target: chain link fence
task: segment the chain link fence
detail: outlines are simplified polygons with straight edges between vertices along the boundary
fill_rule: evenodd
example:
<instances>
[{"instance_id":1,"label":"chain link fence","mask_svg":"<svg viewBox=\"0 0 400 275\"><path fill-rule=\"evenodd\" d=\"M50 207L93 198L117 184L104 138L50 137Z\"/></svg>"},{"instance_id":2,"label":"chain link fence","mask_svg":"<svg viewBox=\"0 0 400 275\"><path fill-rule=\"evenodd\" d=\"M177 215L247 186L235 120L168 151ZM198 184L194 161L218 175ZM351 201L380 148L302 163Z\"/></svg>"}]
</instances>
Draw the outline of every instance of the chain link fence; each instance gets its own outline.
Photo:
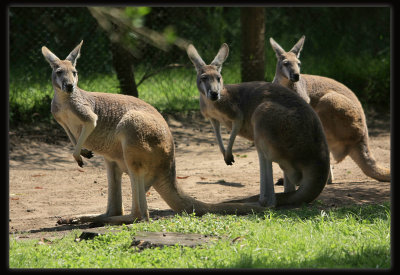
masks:
<instances>
[{"instance_id":1,"label":"chain link fence","mask_svg":"<svg viewBox=\"0 0 400 275\"><path fill-rule=\"evenodd\" d=\"M27 120L22 114L40 114L48 112L52 94L49 66L41 54L41 47L45 46L63 60L80 41L84 40L77 66L80 78L79 87L88 90L106 92L120 92L120 84L116 76L113 62L112 33L108 33L98 22L89 8L83 7L11 7L9 11L9 22L10 106L10 117L15 120ZM232 49L230 59L226 64L239 60L234 53L239 51L240 42L235 39L240 28L239 16L240 10L236 9L230 12L230 16L224 16L224 8L182 8L152 7L147 10L145 15L138 14L131 16L133 25L138 25L158 34L169 42L170 46L166 48L159 47L131 31L118 42L127 49L126 61L132 65L139 97L163 110L198 109L198 93L195 84L195 71L183 48L171 43L178 39L195 44L205 61L210 62L223 42L228 42ZM227 24L237 26L228 29ZM125 10L121 8L114 10Z\"/></svg>"},{"instance_id":2,"label":"chain link fence","mask_svg":"<svg viewBox=\"0 0 400 275\"><path fill-rule=\"evenodd\" d=\"M49 114L51 98L53 93L50 78L50 69L41 52L41 47L45 45L60 58L64 59L80 41L84 40L77 67L80 79L79 86L85 90L117 93L121 91L120 82L116 75L113 43L117 42L127 50L126 61L130 64L140 98L162 110L198 109L198 93L195 82L195 71L182 46L186 43L193 43L206 63L211 62L223 42L228 43L230 50L229 56L224 65L223 72L225 83L241 82L240 70L242 41L241 36L240 8L230 7L127 7L115 9L123 12L130 21L132 27L115 41L115 36L123 27L110 20L103 24L93 12L93 7L59 7L9 7L9 101L10 119L14 121L28 121L37 115ZM390 72L390 8L298 8L259 7L265 10L265 57L266 67L265 80L272 81L275 69L276 59L268 41L268 37L274 37L287 51L304 33L307 37L302 56L303 72L323 75L337 79L352 88L362 101L372 99L379 104L388 106ZM160 46L149 36L154 33L167 42L167 47ZM375 58L366 72L366 62L371 56ZM147 33L134 32L134 27L147 29ZM112 16L113 7L106 7L109 13L107 16ZM111 31L107 31L107 24L111 25ZM366 89L376 89L370 93Z\"/></svg>"}]
</instances>

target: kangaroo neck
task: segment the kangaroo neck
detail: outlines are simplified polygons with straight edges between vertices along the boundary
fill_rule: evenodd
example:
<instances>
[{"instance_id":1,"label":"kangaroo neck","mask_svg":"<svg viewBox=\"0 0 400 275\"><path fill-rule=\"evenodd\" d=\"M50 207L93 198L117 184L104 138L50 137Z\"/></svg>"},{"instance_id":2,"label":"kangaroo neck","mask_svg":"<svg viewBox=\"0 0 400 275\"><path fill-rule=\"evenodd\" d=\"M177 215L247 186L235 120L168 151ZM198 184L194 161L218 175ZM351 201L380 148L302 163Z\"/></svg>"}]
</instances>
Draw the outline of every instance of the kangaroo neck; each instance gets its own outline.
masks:
<instances>
[{"instance_id":1,"label":"kangaroo neck","mask_svg":"<svg viewBox=\"0 0 400 275\"><path fill-rule=\"evenodd\" d=\"M230 86L226 86L224 85L221 91L220 95L220 99L214 102L213 103L215 107L215 108L230 112L233 111L234 106L238 105L240 98L238 94L240 92L236 89Z\"/></svg>"},{"instance_id":2,"label":"kangaroo neck","mask_svg":"<svg viewBox=\"0 0 400 275\"><path fill-rule=\"evenodd\" d=\"M227 120L232 120L236 118L238 114L242 112L239 110L240 102L240 97L238 88L234 88L234 87L227 85L229 86L224 86L220 94L220 99L216 101L212 102L213 106L217 111L218 113L217 117L219 117L223 119L224 120L229 119Z\"/></svg>"},{"instance_id":3,"label":"kangaroo neck","mask_svg":"<svg viewBox=\"0 0 400 275\"><path fill-rule=\"evenodd\" d=\"M282 86L286 87L292 90L295 90L297 84L291 81L281 73L278 66L277 65L276 72L276 73L272 82L272 83L281 85Z\"/></svg>"},{"instance_id":4,"label":"kangaroo neck","mask_svg":"<svg viewBox=\"0 0 400 275\"><path fill-rule=\"evenodd\" d=\"M285 87L290 89L290 90L294 91L308 103L310 103L309 91L307 90L305 80L302 75L300 75L300 79L298 82L294 82L285 77L277 68L277 70L274 78L273 81L274 84L278 84Z\"/></svg>"},{"instance_id":5,"label":"kangaroo neck","mask_svg":"<svg viewBox=\"0 0 400 275\"><path fill-rule=\"evenodd\" d=\"M236 97L234 92L230 89L229 89L225 86L223 86L220 93L220 97L218 100L214 101L211 100L207 98L207 97L204 93L200 93L200 109L204 115L214 117L215 115L218 117L217 113L221 113L220 112L224 113L228 112L228 113L232 112L232 109L233 105L236 105L235 99Z\"/></svg>"},{"instance_id":6,"label":"kangaroo neck","mask_svg":"<svg viewBox=\"0 0 400 275\"><path fill-rule=\"evenodd\" d=\"M76 86L74 90L70 93L63 91L58 87L53 85L54 91L54 99L58 102L74 102L76 101L82 103L85 101L91 101L91 94L83 90Z\"/></svg>"},{"instance_id":7,"label":"kangaroo neck","mask_svg":"<svg viewBox=\"0 0 400 275\"><path fill-rule=\"evenodd\" d=\"M228 87L230 86L226 86L224 85L220 93L220 99L214 103L220 103L225 102L229 100L229 102L236 103L237 95L236 97L237 91L235 90Z\"/></svg>"}]
</instances>

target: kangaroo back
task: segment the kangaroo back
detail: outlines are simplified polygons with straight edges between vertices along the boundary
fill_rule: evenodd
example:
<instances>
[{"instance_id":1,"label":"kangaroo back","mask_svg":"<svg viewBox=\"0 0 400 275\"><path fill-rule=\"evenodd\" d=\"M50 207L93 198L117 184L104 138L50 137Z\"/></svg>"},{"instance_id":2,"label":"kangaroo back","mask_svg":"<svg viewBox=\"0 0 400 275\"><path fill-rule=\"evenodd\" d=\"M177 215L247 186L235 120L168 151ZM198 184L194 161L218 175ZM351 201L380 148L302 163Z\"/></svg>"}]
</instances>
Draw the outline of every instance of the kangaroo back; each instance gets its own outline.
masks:
<instances>
[{"instance_id":1,"label":"kangaroo back","mask_svg":"<svg viewBox=\"0 0 400 275\"><path fill-rule=\"evenodd\" d=\"M255 110L252 119L254 126L254 139L256 147L261 148L269 147L265 152L266 157L273 161L278 163L284 172L285 180L294 185L299 185L298 189L287 190L283 193L276 193L276 206L301 204L302 202L308 203L314 200L322 191L326 184L328 177L330 160L328 147L323 131L321 123L316 114L309 105L305 102L296 94L278 85L267 83L264 85L269 85L268 94L268 100L261 102Z\"/></svg>"},{"instance_id":2,"label":"kangaroo back","mask_svg":"<svg viewBox=\"0 0 400 275\"><path fill-rule=\"evenodd\" d=\"M368 147L369 139L365 115L362 107L356 95L347 87L341 83L330 78L314 75L300 74L300 62L299 58L304 42L304 35L289 52L286 52L274 39L270 38L270 43L276 54L278 60L275 73L274 82L290 89L298 93L307 103L308 101L318 115L322 123L331 153L336 161L340 163L348 154L353 159L366 175L380 181L390 181L390 170L382 167L376 163L375 159Z\"/></svg>"},{"instance_id":3,"label":"kangaroo back","mask_svg":"<svg viewBox=\"0 0 400 275\"><path fill-rule=\"evenodd\" d=\"M200 107L204 115L209 118L213 126L221 152L227 165L233 165L232 145L237 134L254 141L258 153L260 166L260 204L270 206L285 204L299 203L313 200L322 190L326 183L329 169L329 153L325 137L319 120L312 108L296 94L287 88L275 84L262 82L252 82L227 85L223 85L223 80L220 74L222 63L227 58L228 46L224 43L211 64L207 66L192 44L188 47L187 52L197 71L197 84L200 94ZM281 199L281 195L275 198L274 186L272 176L272 162L277 162L284 171L286 184L293 190L297 184L307 185L295 192L294 201ZM223 145L219 130L220 123L231 129L231 133L227 149ZM320 165L324 165L324 169L320 169Z\"/></svg>"},{"instance_id":4,"label":"kangaroo back","mask_svg":"<svg viewBox=\"0 0 400 275\"><path fill-rule=\"evenodd\" d=\"M103 156L106 164L108 184L108 200L106 213L101 215L86 215L74 218L61 219L58 223L83 222L95 222L116 224L131 223L135 220L149 219L146 197L146 192L152 185L158 191L163 199L177 212L195 212L200 215L208 212L223 213L251 213L254 208L260 211L264 208L239 204L208 204L198 201L183 193L176 182L173 138L166 122L160 113L150 105L137 98L125 95L91 92L84 91L78 87L78 76L76 68L76 62L80 55L82 42L62 61L46 47L42 47L42 53L52 68L52 82L54 90L54 96L52 102L52 113L59 124L63 127L75 148L73 155L79 166L84 165L81 156L89 158L95 153ZM127 173L130 179L132 192L132 212L128 215L123 215L121 181L122 173ZM222 61L216 58L215 65Z\"/></svg>"}]
</instances>

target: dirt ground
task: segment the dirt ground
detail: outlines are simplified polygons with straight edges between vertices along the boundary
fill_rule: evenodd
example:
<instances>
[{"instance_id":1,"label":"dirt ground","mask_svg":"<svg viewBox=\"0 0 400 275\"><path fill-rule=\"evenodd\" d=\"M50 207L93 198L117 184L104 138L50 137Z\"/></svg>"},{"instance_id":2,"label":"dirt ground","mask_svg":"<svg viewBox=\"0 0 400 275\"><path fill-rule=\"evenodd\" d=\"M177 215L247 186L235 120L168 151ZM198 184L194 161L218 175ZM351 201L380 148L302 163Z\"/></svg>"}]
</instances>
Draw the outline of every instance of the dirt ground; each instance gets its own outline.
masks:
<instances>
[{"instance_id":1,"label":"dirt ground","mask_svg":"<svg viewBox=\"0 0 400 275\"><path fill-rule=\"evenodd\" d=\"M57 225L56 221L61 217L105 212L107 200L107 185L106 172L102 157L96 154L91 160L84 159L85 164L83 168L78 167L72 156L73 148L62 128L55 123L35 124L10 128L9 137L9 234L43 234L55 231L66 232L75 228L86 228L90 225ZM197 112L186 115L165 115L174 137L176 149L176 162L178 182L186 193L204 202L217 202L246 197L259 193L259 170L257 154L252 143L238 136L233 148L235 160L234 166L227 166L220 153L210 124ZM334 165L334 183L326 186L318 198L320 207L326 208L354 204L378 203L390 200L390 183L382 183L367 177L348 156L343 162ZM370 139L370 147L377 161L387 168L390 164L390 116L368 113L367 117ZM152 187L147 194L150 215L153 219L175 214ZM131 194L129 177L124 174L122 184L124 209L127 214L131 211ZM274 181L283 176L278 165L273 163ZM225 144L229 136L223 127L222 132ZM275 186L275 192L283 192L283 186Z\"/></svg>"}]
</instances>

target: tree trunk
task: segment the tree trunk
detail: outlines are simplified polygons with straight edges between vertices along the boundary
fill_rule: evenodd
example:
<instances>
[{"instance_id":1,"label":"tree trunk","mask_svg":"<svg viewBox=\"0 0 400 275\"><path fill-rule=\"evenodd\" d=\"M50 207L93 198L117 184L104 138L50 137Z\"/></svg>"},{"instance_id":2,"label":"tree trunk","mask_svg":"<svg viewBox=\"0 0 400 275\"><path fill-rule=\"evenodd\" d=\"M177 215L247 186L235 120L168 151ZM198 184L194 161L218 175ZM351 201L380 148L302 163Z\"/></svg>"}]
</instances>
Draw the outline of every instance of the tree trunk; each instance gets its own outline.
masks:
<instances>
[{"instance_id":1,"label":"tree trunk","mask_svg":"<svg viewBox=\"0 0 400 275\"><path fill-rule=\"evenodd\" d=\"M130 53L123 48L122 46L117 43L111 43L111 47L112 55L113 66L116 72L120 85L120 89L123 94L129 95L133 96L138 97L138 92L134 76L134 72L132 60Z\"/></svg>"},{"instance_id":2,"label":"tree trunk","mask_svg":"<svg viewBox=\"0 0 400 275\"><path fill-rule=\"evenodd\" d=\"M242 41L241 64L241 78L242 82L255 81L264 81L265 75L265 9L262 7L251 7L247 8L241 8L241 37Z\"/></svg>"}]
</instances>

